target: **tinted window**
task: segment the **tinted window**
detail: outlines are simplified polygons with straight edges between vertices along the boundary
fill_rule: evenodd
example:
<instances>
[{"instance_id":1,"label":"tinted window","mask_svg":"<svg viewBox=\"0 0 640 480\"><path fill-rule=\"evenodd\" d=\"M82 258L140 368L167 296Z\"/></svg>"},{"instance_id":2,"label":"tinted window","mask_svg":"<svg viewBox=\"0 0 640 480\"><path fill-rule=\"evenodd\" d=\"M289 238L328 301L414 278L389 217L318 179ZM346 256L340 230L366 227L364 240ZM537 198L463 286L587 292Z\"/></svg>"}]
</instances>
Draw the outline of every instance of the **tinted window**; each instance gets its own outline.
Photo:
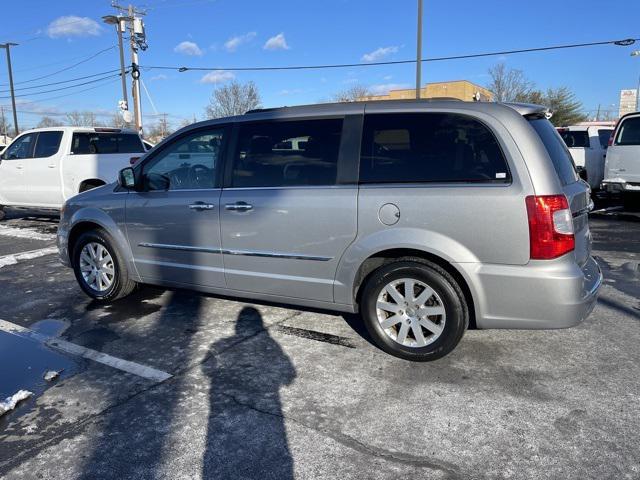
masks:
<instances>
[{"instance_id":1,"label":"tinted window","mask_svg":"<svg viewBox=\"0 0 640 480\"><path fill-rule=\"evenodd\" d=\"M236 152L232 176L232 187L264 187L322 185L335 185L337 175L337 164L342 125L342 120L336 119L282 122L270 122L242 124L240 128L238 147Z\"/></svg>"},{"instance_id":2,"label":"tinted window","mask_svg":"<svg viewBox=\"0 0 640 480\"><path fill-rule=\"evenodd\" d=\"M510 176L506 161L494 135L479 121L463 115L434 113L380 114L366 116L364 125L360 175L360 181L364 183L426 182L510 182Z\"/></svg>"},{"instance_id":3,"label":"tinted window","mask_svg":"<svg viewBox=\"0 0 640 480\"><path fill-rule=\"evenodd\" d=\"M556 130L548 120L544 119L537 119L529 121L542 141L551 159L555 169L563 185L574 183L578 178L573 160L565 144Z\"/></svg>"},{"instance_id":4,"label":"tinted window","mask_svg":"<svg viewBox=\"0 0 640 480\"><path fill-rule=\"evenodd\" d=\"M35 141L36 134L27 134L20 137L9 146L4 153L5 158L10 159L17 159L32 158L33 148Z\"/></svg>"},{"instance_id":5,"label":"tinted window","mask_svg":"<svg viewBox=\"0 0 640 480\"><path fill-rule=\"evenodd\" d=\"M601 147L606 149L608 147L608 143L613 132L613 130L611 129L599 129L598 132L599 140Z\"/></svg>"},{"instance_id":6,"label":"tinted window","mask_svg":"<svg viewBox=\"0 0 640 480\"><path fill-rule=\"evenodd\" d=\"M39 158L52 156L58 152L63 133L59 131L52 132L39 132L35 149L34 157Z\"/></svg>"},{"instance_id":7,"label":"tinted window","mask_svg":"<svg viewBox=\"0 0 640 480\"><path fill-rule=\"evenodd\" d=\"M617 137L615 144L618 145L640 145L640 117L632 117L624 120L621 125L618 132Z\"/></svg>"},{"instance_id":8,"label":"tinted window","mask_svg":"<svg viewBox=\"0 0 640 480\"><path fill-rule=\"evenodd\" d=\"M222 153L223 129L213 129L205 132L201 131L178 139L172 144L168 145L147 163L143 167L143 176L147 190L164 189L168 180L169 190L201 189L214 188L217 171Z\"/></svg>"},{"instance_id":9,"label":"tinted window","mask_svg":"<svg viewBox=\"0 0 640 480\"><path fill-rule=\"evenodd\" d=\"M568 148L586 148L590 147L589 136L587 131L573 131L563 129L558 131Z\"/></svg>"},{"instance_id":10,"label":"tinted window","mask_svg":"<svg viewBox=\"0 0 640 480\"><path fill-rule=\"evenodd\" d=\"M143 145L138 135L134 134L118 133L79 132L73 134L71 153L78 155L81 154L104 154L127 153L141 153L145 152Z\"/></svg>"}]
</instances>

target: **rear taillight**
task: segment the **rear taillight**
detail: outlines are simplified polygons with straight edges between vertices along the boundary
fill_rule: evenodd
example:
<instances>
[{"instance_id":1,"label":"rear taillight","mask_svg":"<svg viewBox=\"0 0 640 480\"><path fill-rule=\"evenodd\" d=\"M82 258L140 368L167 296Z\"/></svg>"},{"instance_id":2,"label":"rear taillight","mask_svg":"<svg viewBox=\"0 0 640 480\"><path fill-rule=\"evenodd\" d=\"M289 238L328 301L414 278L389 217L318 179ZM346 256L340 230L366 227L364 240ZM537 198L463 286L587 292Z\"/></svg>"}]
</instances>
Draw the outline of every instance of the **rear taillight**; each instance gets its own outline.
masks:
<instances>
[{"instance_id":1,"label":"rear taillight","mask_svg":"<svg viewBox=\"0 0 640 480\"><path fill-rule=\"evenodd\" d=\"M574 250L575 246L574 230L571 211L565 195L550 195L546 196L526 196L526 204L529 224L530 244L530 259L535 260L543 260L556 258Z\"/></svg>"}]
</instances>

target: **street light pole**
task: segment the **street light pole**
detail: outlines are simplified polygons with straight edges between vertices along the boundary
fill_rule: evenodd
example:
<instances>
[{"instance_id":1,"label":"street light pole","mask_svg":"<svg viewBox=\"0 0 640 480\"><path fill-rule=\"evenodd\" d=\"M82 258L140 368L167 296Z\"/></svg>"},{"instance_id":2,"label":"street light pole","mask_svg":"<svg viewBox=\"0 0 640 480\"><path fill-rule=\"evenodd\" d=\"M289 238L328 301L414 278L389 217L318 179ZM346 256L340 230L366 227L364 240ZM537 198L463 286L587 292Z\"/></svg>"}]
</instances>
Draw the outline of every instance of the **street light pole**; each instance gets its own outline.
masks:
<instances>
[{"instance_id":1,"label":"street light pole","mask_svg":"<svg viewBox=\"0 0 640 480\"><path fill-rule=\"evenodd\" d=\"M639 77L638 84L636 92L636 111L640 111L640 75ZM640 50L636 50L631 53L631 57L635 57L640 56Z\"/></svg>"},{"instance_id":2,"label":"street light pole","mask_svg":"<svg viewBox=\"0 0 640 480\"><path fill-rule=\"evenodd\" d=\"M418 0L417 25L417 40L416 63L416 99L420 99L421 95L421 75L422 53L422 28L423 6L423 0Z\"/></svg>"},{"instance_id":3,"label":"street light pole","mask_svg":"<svg viewBox=\"0 0 640 480\"><path fill-rule=\"evenodd\" d=\"M9 42L10 43L0 44L0 48L4 48L6 51L7 62L9 81L10 88L10 92L12 104L14 127L15 136L17 137L19 133L15 97L13 78L12 71L10 51L10 47L19 45L18 44Z\"/></svg>"}]
</instances>

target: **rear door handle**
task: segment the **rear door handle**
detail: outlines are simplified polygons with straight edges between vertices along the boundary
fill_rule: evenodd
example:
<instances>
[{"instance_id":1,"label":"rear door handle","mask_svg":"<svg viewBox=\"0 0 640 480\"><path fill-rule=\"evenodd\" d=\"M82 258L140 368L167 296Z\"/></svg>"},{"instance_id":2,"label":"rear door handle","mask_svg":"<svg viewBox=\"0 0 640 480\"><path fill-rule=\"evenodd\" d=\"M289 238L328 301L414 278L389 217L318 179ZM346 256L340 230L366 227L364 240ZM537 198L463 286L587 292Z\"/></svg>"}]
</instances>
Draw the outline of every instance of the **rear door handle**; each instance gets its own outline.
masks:
<instances>
[{"instance_id":1,"label":"rear door handle","mask_svg":"<svg viewBox=\"0 0 640 480\"><path fill-rule=\"evenodd\" d=\"M189 205L189 209L199 211L207 210L211 210L215 208L215 205L208 203L201 202L197 202Z\"/></svg>"},{"instance_id":2,"label":"rear door handle","mask_svg":"<svg viewBox=\"0 0 640 480\"><path fill-rule=\"evenodd\" d=\"M225 209L231 211L239 211L243 212L252 210L254 206L245 202L237 202L234 204L227 204L225 205Z\"/></svg>"}]
</instances>

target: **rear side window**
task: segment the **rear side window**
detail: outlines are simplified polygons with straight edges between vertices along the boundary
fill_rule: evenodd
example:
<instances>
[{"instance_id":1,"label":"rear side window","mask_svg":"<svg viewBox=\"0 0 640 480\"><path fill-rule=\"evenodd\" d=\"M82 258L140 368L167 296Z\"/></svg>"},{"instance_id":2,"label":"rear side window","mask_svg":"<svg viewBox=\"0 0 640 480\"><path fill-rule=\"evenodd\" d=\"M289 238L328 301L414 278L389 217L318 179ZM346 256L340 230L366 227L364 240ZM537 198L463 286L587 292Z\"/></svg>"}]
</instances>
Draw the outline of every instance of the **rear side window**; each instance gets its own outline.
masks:
<instances>
[{"instance_id":1,"label":"rear side window","mask_svg":"<svg viewBox=\"0 0 640 480\"><path fill-rule=\"evenodd\" d=\"M578 177L574 163L566 145L552 124L546 119L532 119L530 123L542 141L551 159L558 176L564 186L578 181Z\"/></svg>"},{"instance_id":2,"label":"rear side window","mask_svg":"<svg viewBox=\"0 0 640 480\"><path fill-rule=\"evenodd\" d=\"M558 131L568 148L590 148L589 136L587 131L573 131L562 129Z\"/></svg>"},{"instance_id":3,"label":"rear side window","mask_svg":"<svg viewBox=\"0 0 640 480\"><path fill-rule=\"evenodd\" d=\"M249 123L241 124L237 149L234 161L231 183L231 187L266 187L332 185L336 184L338 157L343 119L319 120Z\"/></svg>"},{"instance_id":4,"label":"rear side window","mask_svg":"<svg viewBox=\"0 0 640 480\"><path fill-rule=\"evenodd\" d=\"M608 147L608 143L613 132L613 129L599 129L598 132L599 140L601 147L605 149Z\"/></svg>"},{"instance_id":5,"label":"rear side window","mask_svg":"<svg viewBox=\"0 0 640 480\"><path fill-rule=\"evenodd\" d=\"M73 134L71 153L76 155L89 154L106 154L129 153L144 153L145 149L139 136L135 134L121 133L107 133L79 132Z\"/></svg>"},{"instance_id":6,"label":"rear side window","mask_svg":"<svg viewBox=\"0 0 640 480\"><path fill-rule=\"evenodd\" d=\"M624 120L619 128L616 140L614 145L640 145L640 117L632 117Z\"/></svg>"},{"instance_id":7,"label":"rear side window","mask_svg":"<svg viewBox=\"0 0 640 480\"><path fill-rule=\"evenodd\" d=\"M406 114L374 114L365 116L360 167L360 183L466 182L479 183L505 183L511 180L506 160L493 133L481 122L465 115L438 113L410 113Z\"/></svg>"},{"instance_id":8,"label":"rear side window","mask_svg":"<svg viewBox=\"0 0 640 480\"><path fill-rule=\"evenodd\" d=\"M51 132L40 132L38 135L34 155L35 158L40 158L49 157L56 154L59 149L63 133L60 131L53 131Z\"/></svg>"}]
</instances>

